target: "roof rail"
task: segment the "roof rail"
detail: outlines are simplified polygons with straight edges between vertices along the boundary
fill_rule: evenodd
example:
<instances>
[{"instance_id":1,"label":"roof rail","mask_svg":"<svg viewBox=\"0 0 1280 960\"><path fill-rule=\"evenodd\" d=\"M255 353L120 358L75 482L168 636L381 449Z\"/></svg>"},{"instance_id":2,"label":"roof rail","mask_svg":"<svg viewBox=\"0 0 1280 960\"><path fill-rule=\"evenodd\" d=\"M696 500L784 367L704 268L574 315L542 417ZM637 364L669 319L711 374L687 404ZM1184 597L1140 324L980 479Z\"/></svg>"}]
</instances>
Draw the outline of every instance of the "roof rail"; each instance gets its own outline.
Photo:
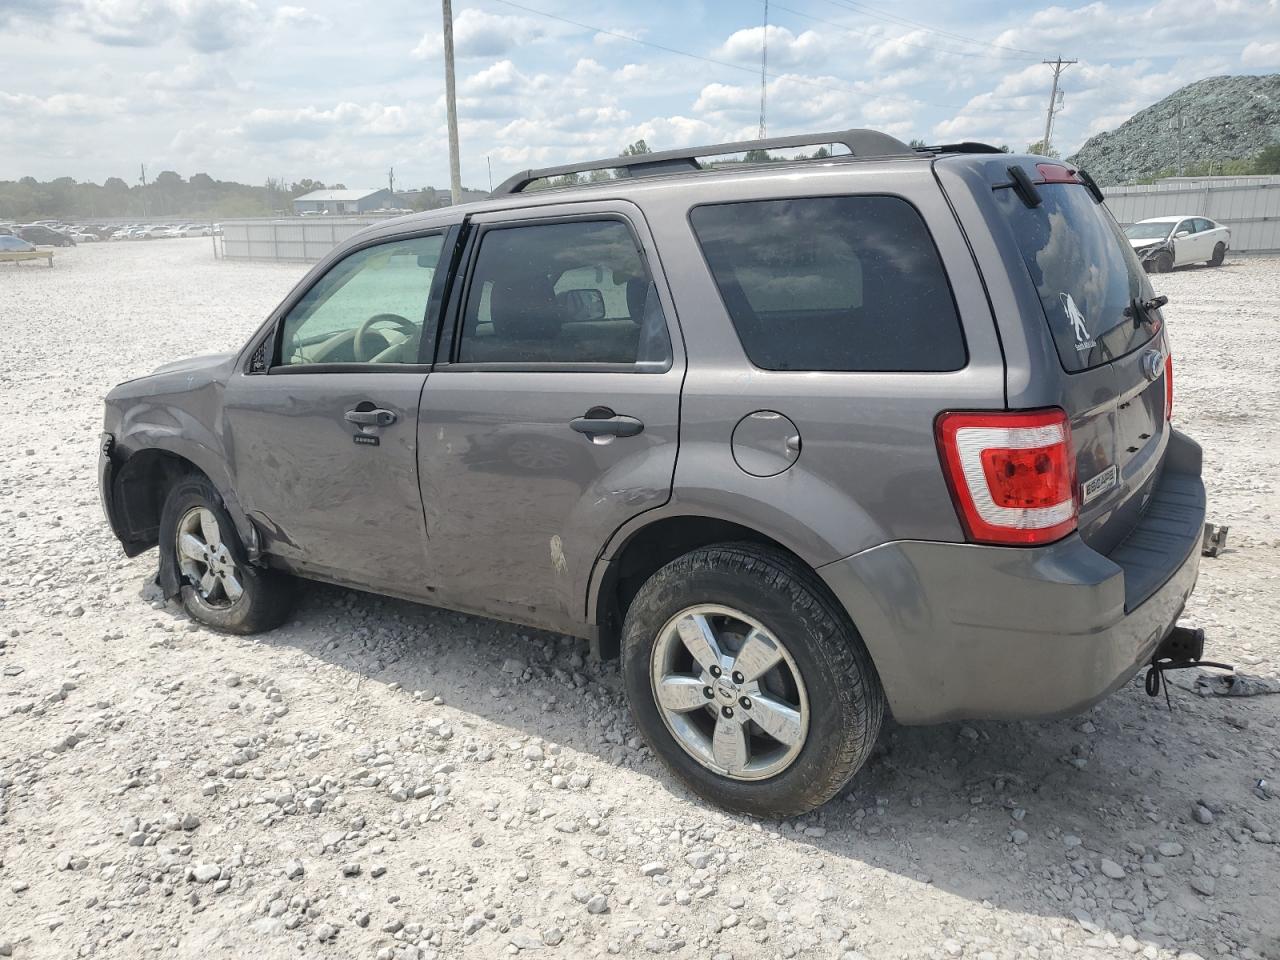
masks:
<instances>
[{"instance_id":1,"label":"roof rail","mask_svg":"<svg viewBox=\"0 0 1280 960\"><path fill-rule=\"evenodd\" d=\"M629 177L675 172L686 172L704 169L697 158L760 150L841 144L857 157L916 156L915 150L893 137L876 131L860 129L842 131L807 134L698 146L631 156L615 157L522 171L509 178L492 191L493 196L520 193L534 181L571 174L604 169L619 169Z\"/></svg>"}]
</instances>

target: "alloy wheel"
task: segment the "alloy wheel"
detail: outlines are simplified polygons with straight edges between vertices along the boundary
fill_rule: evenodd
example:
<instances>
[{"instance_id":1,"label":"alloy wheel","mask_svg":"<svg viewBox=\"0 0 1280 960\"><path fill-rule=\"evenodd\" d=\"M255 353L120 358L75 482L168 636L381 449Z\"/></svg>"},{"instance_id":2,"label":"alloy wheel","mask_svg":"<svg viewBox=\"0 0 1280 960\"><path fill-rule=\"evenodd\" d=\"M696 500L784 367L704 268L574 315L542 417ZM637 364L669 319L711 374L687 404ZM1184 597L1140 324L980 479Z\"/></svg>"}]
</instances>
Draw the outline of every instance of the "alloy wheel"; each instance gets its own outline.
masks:
<instances>
[{"instance_id":1,"label":"alloy wheel","mask_svg":"<svg viewBox=\"0 0 1280 960\"><path fill-rule=\"evenodd\" d=\"M177 525L176 540L176 553L179 567L184 578L191 586L201 601L210 606L225 607L233 605L243 594L243 586L233 558L223 538L218 521L213 512L204 507L193 507L182 516Z\"/></svg>"},{"instance_id":2,"label":"alloy wheel","mask_svg":"<svg viewBox=\"0 0 1280 960\"><path fill-rule=\"evenodd\" d=\"M759 622L739 610L719 605L697 605L678 612L660 631L651 658L651 685L660 716L679 746L702 766L731 779L745 781L761 780L781 773L794 762L804 745L810 722L808 699L800 670L782 642Z\"/></svg>"}]
</instances>

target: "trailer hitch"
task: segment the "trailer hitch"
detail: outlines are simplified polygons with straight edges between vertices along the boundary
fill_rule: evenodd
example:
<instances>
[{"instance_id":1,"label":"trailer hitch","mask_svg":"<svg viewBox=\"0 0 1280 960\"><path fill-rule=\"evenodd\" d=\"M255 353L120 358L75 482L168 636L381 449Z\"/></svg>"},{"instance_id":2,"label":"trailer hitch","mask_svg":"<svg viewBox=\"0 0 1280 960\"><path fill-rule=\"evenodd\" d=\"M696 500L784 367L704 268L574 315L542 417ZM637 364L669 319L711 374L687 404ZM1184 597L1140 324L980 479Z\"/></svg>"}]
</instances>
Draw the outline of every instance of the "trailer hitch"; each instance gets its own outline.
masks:
<instances>
[{"instance_id":1,"label":"trailer hitch","mask_svg":"<svg viewBox=\"0 0 1280 960\"><path fill-rule=\"evenodd\" d=\"M1157 697L1163 690L1167 706L1172 710L1168 689L1168 684L1163 675L1166 671L1203 667L1234 671L1233 665L1202 660L1205 632L1202 628L1175 627L1155 651L1145 678L1145 690L1150 697Z\"/></svg>"}]
</instances>

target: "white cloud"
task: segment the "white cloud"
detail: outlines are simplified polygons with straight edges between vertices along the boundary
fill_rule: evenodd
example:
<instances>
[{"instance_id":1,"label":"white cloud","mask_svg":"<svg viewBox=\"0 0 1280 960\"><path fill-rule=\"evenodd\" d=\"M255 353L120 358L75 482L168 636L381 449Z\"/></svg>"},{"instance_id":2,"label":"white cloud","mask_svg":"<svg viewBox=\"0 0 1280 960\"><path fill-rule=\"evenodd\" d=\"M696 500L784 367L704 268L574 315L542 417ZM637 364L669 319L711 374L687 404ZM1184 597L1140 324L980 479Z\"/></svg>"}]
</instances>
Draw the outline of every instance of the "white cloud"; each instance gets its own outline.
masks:
<instances>
[{"instance_id":1,"label":"white cloud","mask_svg":"<svg viewBox=\"0 0 1280 960\"><path fill-rule=\"evenodd\" d=\"M301 6L284 5L276 9L272 22L277 28L294 29L311 27L320 28L327 28L332 25L330 20L326 17Z\"/></svg>"},{"instance_id":2,"label":"white cloud","mask_svg":"<svg viewBox=\"0 0 1280 960\"><path fill-rule=\"evenodd\" d=\"M768 61L771 66L789 67L810 66L823 62L831 52L831 39L811 30L807 30L797 35L785 27L770 24L767 30L768 46ZM736 31L726 40L714 54L715 58L745 63L759 64L765 29L762 25Z\"/></svg>"},{"instance_id":3,"label":"white cloud","mask_svg":"<svg viewBox=\"0 0 1280 960\"><path fill-rule=\"evenodd\" d=\"M375 103L365 105L342 101L327 110L311 106L294 109L274 109L260 108L250 111L230 133L255 141L267 141L322 138L334 134L349 138L360 136L398 136L413 132L420 127L421 120L413 118L406 106Z\"/></svg>"},{"instance_id":4,"label":"white cloud","mask_svg":"<svg viewBox=\"0 0 1280 960\"><path fill-rule=\"evenodd\" d=\"M493 14L467 6L454 19L453 35L455 56L461 58L501 56L517 46L540 39L547 34L546 28L536 20L526 17ZM443 36L441 27L425 32L418 44L412 49L411 54L415 59L437 59L443 57Z\"/></svg>"},{"instance_id":5,"label":"white cloud","mask_svg":"<svg viewBox=\"0 0 1280 960\"><path fill-rule=\"evenodd\" d=\"M1243 48L1241 55L1241 62L1246 66L1258 68L1267 68L1274 69L1280 66L1280 41L1266 42L1252 41Z\"/></svg>"},{"instance_id":6,"label":"white cloud","mask_svg":"<svg viewBox=\"0 0 1280 960\"><path fill-rule=\"evenodd\" d=\"M59 93L43 97L26 94L11 94L0 92L0 116L10 114L16 119L26 118L33 121L50 120L94 120L121 113L126 109L126 101L119 97L104 97L75 93L71 94Z\"/></svg>"},{"instance_id":7,"label":"white cloud","mask_svg":"<svg viewBox=\"0 0 1280 960\"><path fill-rule=\"evenodd\" d=\"M69 25L86 33L101 44L129 46L153 46L173 36L180 37L193 48L204 53L228 49L246 42L262 21L262 13L252 0L81 0L68 18Z\"/></svg>"}]
</instances>

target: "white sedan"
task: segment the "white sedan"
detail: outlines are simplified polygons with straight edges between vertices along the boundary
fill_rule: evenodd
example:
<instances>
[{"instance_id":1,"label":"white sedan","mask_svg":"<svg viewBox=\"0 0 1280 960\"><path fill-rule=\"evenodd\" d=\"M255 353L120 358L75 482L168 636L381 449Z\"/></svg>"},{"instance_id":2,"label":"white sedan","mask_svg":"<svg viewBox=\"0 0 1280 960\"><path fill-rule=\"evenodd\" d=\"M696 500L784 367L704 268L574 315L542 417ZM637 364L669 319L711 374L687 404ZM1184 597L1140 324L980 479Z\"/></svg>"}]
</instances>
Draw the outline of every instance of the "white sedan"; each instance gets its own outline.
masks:
<instances>
[{"instance_id":1,"label":"white sedan","mask_svg":"<svg viewBox=\"0 0 1280 960\"><path fill-rule=\"evenodd\" d=\"M1203 262L1216 267L1223 263L1230 241L1230 229L1208 218L1187 216L1173 216L1147 219L1133 224L1124 229L1132 247L1147 271L1162 273L1189 263Z\"/></svg>"}]
</instances>

